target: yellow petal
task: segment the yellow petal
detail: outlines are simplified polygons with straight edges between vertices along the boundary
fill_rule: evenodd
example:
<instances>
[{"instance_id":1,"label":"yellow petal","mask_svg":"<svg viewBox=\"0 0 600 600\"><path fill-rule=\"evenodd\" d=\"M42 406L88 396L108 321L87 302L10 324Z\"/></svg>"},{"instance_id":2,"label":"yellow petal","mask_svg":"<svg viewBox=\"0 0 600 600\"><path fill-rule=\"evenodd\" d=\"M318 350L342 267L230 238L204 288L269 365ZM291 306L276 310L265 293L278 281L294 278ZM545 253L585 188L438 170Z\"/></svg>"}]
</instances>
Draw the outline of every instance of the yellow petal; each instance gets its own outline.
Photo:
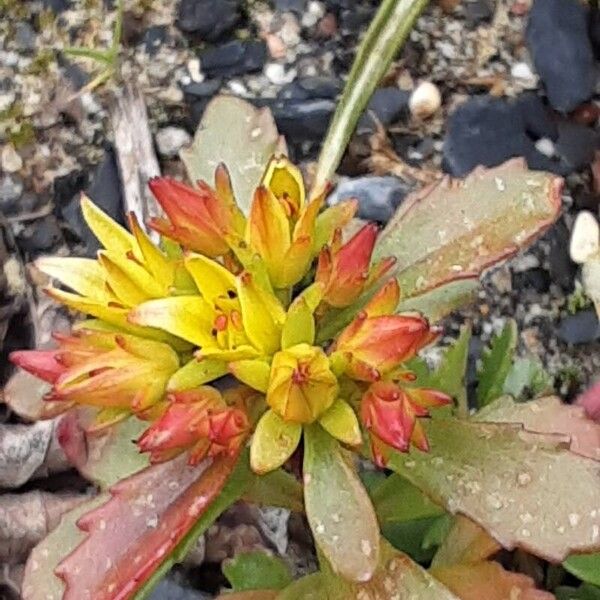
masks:
<instances>
[{"instance_id":1,"label":"yellow petal","mask_svg":"<svg viewBox=\"0 0 600 600\"><path fill-rule=\"evenodd\" d=\"M174 278L174 274L175 268L173 262L170 261L152 241L146 233L140 226L135 216L132 212L129 217L130 228L134 236L143 259L143 261L151 275L166 289L172 285Z\"/></svg>"},{"instance_id":2,"label":"yellow petal","mask_svg":"<svg viewBox=\"0 0 600 600\"><path fill-rule=\"evenodd\" d=\"M232 349L223 348L216 346L205 346L198 352L197 356L201 358L209 358L222 361L228 363L235 361L258 358L261 354L257 349L247 344L238 346Z\"/></svg>"},{"instance_id":3,"label":"yellow petal","mask_svg":"<svg viewBox=\"0 0 600 600\"><path fill-rule=\"evenodd\" d=\"M229 236L227 242L245 271L249 272L260 287L270 292L273 291L266 264L259 254L256 253L241 237Z\"/></svg>"},{"instance_id":4,"label":"yellow petal","mask_svg":"<svg viewBox=\"0 0 600 600\"><path fill-rule=\"evenodd\" d=\"M354 411L347 402L338 398L328 410L323 415L319 421L323 428L331 435L343 443L353 446L359 445L362 441L362 437L358 420Z\"/></svg>"},{"instance_id":5,"label":"yellow petal","mask_svg":"<svg viewBox=\"0 0 600 600\"><path fill-rule=\"evenodd\" d=\"M161 329L199 346L212 343L210 332L213 326L214 311L200 296L177 296L149 301L138 306L129 313L129 321L134 324L153 327Z\"/></svg>"},{"instance_id":6,"label":"yellow petal","mask_svg":"<svg viewBox=\"0 0 600 600\"><path fill-rule=\"evenodd\" d=\"M192 389L205 384L227 374L227 366L225 362L213 359L205 359L199 360L195 358L188 362L171 376L167 384L167 391L171 392Z\"/></svg>"},{"instance_id":7,"label":"yellow petal","mask_svg":"<svg viewBox=\"0 0 600 600\"><path fill-rule=\"evenodd\" d=\"M232 294L237 294L236 278L233 274L220 264L213 260L204 256L197 254L192 254L184 260L185 267L191 275L202 296L209 302L213 302L216 297L232 297Z\"/></svg>"},{"instance_id":8,"label":"yellow petal","mask_svg":"<svg viewBox=\"0 0 600 600\"><path fill-rule=\"evenodd\" d=\"M258 423L251 443L250 454L250 462L252 470L260 475L278 468L286 462L296 449L300 440L302 429L301 424L286 422L272 411L268 410L261 418Z\"/></svg>"},{"instance_id":9,"label":"yellow petal","mask_svg":"<svg viewBox=\"0 0 600 600\"><path fill-rule=\"evenodd\" d=\"M281 304L275 296L258 287L249 273L244 273L238 277L238 292L242 313L242 318L246 334L251 342L266 355L272 354L279 349L281 332L285 318L285 312Z\"/></svg>"},{"instance_id":10,"label":"yellow petal","mask_svg":"<svg viewBox=\"0 0 600 600\"><path fill-rule=\"evenodd\" d=\"M111 260L104 254L100 251L98 259L104 271L107 283L110 289L118 299L120 303L126 306L131 307L141 303L149 299L149 296L137 285L131 281L118 265Z\"/></svg>"},{"instance_id":11,"label":"yellow petal","mask_svg":"<svg viewBox=\"0 0 600 600\"><path fill-rule=\"evenodd\" d=\"M130 335L119 336L119 345L130 354L144 360L151 360L159 365L161 370L165 369L173 371L179 368L179 358L175 351L167 344Z\"/></svg>"},{"instance_id":12,"label":"yellow petal","mask_svg":"<svg viewBox=\"0 0 600 600\"><path fill-rule=\"evenodd\" d=\"M96 237L106 249L121 255L125 255L136 246L134 237L99 208L86 196L82 196L81 203L82 214L85 221Z\"/></svg>"},{"instance_id":13,"label":"yellow petal","mask_svg":"<svg viewBox=\"0 0 600 600\"><path fill-rule=\"evenodd\" d=\"M266 265L272 281L276 280L283 265L283 259L290 245L290 225L284 209L275 196L266 187L258 187L255 193L250 212L247 229L247 241L254 250L259 253Z\"/></svg>"},{"instance_id":14,"label":"yellow petal","mask_svg":"<svg viewBox=\"0 0 600 600\"><path fill-rule=\"evenodd\" d=\"M270 372L270 364L261 360L240 360L229 363L228 367L231 374L243 383L261 392L266 393L269 384Z\"/></svg>"},{"instance_id":15,"label":"yellow petal","mask_svg":"<svg viewBox=\"0 0 600 600\"><path fill-rule=\"evenodd\" d=\"M142 266L137 261L126 256L107 251L99 251L99 261L104 265L104 261L108 260L118 267L128 279L146 295L146 298L158 298L164 296L169 286L165 285L157 280Z\"/></svg>"},{"instance_id":16,"label":"yellow petal","mask_svg":"<svg viewBox=\"0 0 600 600\"><path fill-rule=\"evenodd\" d=\"M39 270L80 294L94 299L100 302L107 301L108 297L105 291L105 278L102 268L96 260L83 258L69 257L43 257L36 260L35 265Z\"/></svg>"},{"instance_id":17,"label":"yellow petal","mask_svg":"<svg viewBox=\"0 0 600 600\"><path fill-rule=\"evenodd\" d=\"M299 168L294 165L284 156L272 157L267 166L261 181L261 184L269 188L274 195L278 198L286 197L287 201L290 202L296 212L300 211L303 207L305 202L305 189L302 174Z\"/></svg>"},{"instance_id":18,"label":"yellow petal","mask_svg":"<svg viewBox=\"0 0 600 600\"><path fill-rule=\"evenodd\" d=\"M301 295L293 302L288 310L286 320L282 331L281 342L281 347L285 349L298 344L305 343L310 345L313 344L315 335L315 321L312 312L305 299Z\"/></svg>"}]
</instances>

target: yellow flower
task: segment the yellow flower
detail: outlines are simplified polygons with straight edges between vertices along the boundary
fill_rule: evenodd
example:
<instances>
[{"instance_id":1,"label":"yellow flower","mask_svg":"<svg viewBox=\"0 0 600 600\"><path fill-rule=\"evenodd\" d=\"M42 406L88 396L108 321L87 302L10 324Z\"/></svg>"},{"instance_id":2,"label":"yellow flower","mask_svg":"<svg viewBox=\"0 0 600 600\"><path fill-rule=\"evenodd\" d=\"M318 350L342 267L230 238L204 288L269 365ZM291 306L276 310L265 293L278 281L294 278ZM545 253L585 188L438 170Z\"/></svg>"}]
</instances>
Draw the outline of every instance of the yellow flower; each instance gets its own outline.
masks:
<instances>
[{"instance_id":1,"label":"yellow flower","mask_svg":"<svg viewBox=\"0 0 600 600\"><path fill-rule=\"evenodd\" d=\"M338 205L319 214L324 202L326 191L317 197L307 202L304 184L300 170L289 162L286 157L273 157L266 169L261 184L255 193L251 208L246 231L246 243L259 254L264 262L273 287L278 289L287 288L299 282L307 272L313 259L324 244L328 242L335 229L344 225L353 215L356 209L356 203L352 201Z\"/></svg>"}]
</instances>

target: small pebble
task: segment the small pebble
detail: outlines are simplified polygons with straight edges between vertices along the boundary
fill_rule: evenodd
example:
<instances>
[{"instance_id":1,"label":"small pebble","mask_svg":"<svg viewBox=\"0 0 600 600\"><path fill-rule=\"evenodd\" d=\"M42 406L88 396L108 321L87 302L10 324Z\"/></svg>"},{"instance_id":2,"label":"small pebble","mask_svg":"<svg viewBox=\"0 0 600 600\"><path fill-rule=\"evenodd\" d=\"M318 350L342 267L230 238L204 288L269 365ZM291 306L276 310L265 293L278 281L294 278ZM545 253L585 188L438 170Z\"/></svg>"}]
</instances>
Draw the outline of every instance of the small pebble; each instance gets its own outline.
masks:
<instances>
[{"instance_id":1,"label":"small pebble","mask_svg":"<svg viewBox=\"0 0 600 600\"><path fill-rule=\"evenodd\" d=\"M412 115L416 118L421 119L425 119L430 117L438 111L441 106L441 95L438 87L431 82L425 81L420 83L412 93L409 100L409 107Z\"/></svg>"},{"instance_id":2,"label":"small pebble","mask_svg":"<svg viewBox=\"0 0 600 600\"><path fill-rule=\"evenodd\" d=\"M535 146L536 150L542 154L550 158L555 155L555 146L552 140L548 138L544 137L536 141Z\"/></svg>"},{"instance_id":3,"label":"small pebble","mask_svg":"<svg viewBox=\"0 0 600 600\"><path fill-rule=\"evenodd\" d=\"M538 82L538 77L527 63L523 62L519 62L514 64L511 68L511 77L516 80L526 89L536 89Z\"/></svg>"},{"instance_id":4,"label":"small pebble","mask_svg":"<svg viewBox=\"0 0 600 600\"><path fill-rule=\"evenodd\" d=\"M574 262L581 264L586 262L589 258L596 254L600 251L600 228L596 218L590 211L580 211L577 216L573 228L571 237L569 250L571 258Z\"/></svg>"},{"instance_id":5,"label":"small pebble","mask_svg":"<svg viewBox=\"0 0 600 600\"><path fill-rule=\"evenodd\" d=\"M7 144L2 148L1 161L2 169L8 173L14 173L20 170L23 165L23 161L21 157L12 145L13 144Z\"/></svg>"},{"instance_id":6,"label":"small pebble","mask_svg":"<svg viewBox=\"0 0 600 600\"><path fill-rule=\"evenodd\" d=\"M177 156L178 153L181 148L191 143L191 136L183 129L177 127L169 126L159 130L156 135L156 141L158 150L161 155L169 158Z\"/></svg>"}]
</instances>

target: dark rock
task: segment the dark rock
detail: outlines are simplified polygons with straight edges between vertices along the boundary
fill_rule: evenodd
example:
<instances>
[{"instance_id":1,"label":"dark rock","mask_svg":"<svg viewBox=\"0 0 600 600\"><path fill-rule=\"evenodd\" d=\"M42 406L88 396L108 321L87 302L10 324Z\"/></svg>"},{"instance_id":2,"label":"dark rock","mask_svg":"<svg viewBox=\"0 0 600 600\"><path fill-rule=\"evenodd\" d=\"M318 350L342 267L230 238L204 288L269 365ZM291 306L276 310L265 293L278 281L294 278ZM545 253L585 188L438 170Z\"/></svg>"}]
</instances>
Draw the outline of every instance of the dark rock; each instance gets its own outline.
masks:
<instances>
[{"instance_id":1,"label":"dark rock","mask_svg":"<svg viewBox=\"0 0 600 600\"><path fill-rule=\"evenodd\" d=\"M63 240L63 236L56 218L53 214L28 224L18 237L19 243L19 247L24 251L34 254L46 252L51 250Z\"/></svg>"},{"instance_id":2,"label":"dark rock","mask_svg":"<svg viewBox=\"0 0 600 600\"><path fill-rule=\"evenodd\" d=\"M434 151L434 142L432 138L427 138L423 139L417 135L405 133L391 133L390 135L395 152L403 159L410 164L417 165L422 161L432 155Z\"/></svg>"},{"instance_id":3,"label":"dark rock","mask_svg":"<svg viewBox=\"0 0 600 600\"><path fill-rule=\"evenodd\" d=\"M204 98L199 98L193 101L189 106L189 117L186 122L186 130L192 135L194 135L200 121L207 106L211 99L212 98L206 97Z\"/></svg>"},{"instance_id":4,"label":"dark rock","mask_svg":"<svg viewBox=\"0 0 600 600\"><path fill-rule=\"evenodd\" d=\"M182 585L170 578L165 578L160 581L149 596L147 600L208 600L209 596L195 590L190 587Z\"/></svg>"},{"instance_id":5,"label":"dark rock","mask_svg":"<svg viewBox=\"0 0 600 600\"><path fill-rule=\"evenodd\" d=\"M0 213L7 215L16 213L18 209L18 203L23 191L23 183L18 177L9 175L8 174L0 179Z\"/></svg>"},{"instance_id":6,"label":"dark rock","mask_svg":"<svg viewBox=\"0 0 600 600\"><path fill-rule=\"evenodd\" d=\"M45 10L50 10L57 15L71 8L71 0L42 0L42 5Z\"/></svg>"},{"instance_id":7,"label":"dark rock","mask_svg":"<svg viewBox=\"0 0 600 600\"><path fill-rule=\"evenodd\" d=\"M277 101L270 106L279 131L291 142L321 140L325 134L336 105L332 100L321 100L295 101Z\"/></svg>"},{"instance_id":8,"label":"dark rock","mask_svg":"<svg viewBox=\"0 0 600 600\"><path fill-rule=\"evenodd\" d=\"M524 288L532 288L539 293L547 293L549 290L551 282L550 274L545 269L539 268L533 268L525 271L512 273L512 288L518 291Z\"/></svg>"},{"instance_id":9,"label":"dark rock","mask_svg":"<svg viewBox=\"0 0 600 600\"><path fill-rule=\"evenodd\" d=\"M574 282L577 271L577 265L570 258L568 249L569 247L570 233L565 223L561 220L551 229L548 235L550 243L550 249L548 257L548 265L550 274L552 281L560 286L568 293L574 289Z\"/></svg>"},{"instance_id":10,"label":"dark rock","mask_svg":"<svg viewBox=\"0 0 600 600\"><path fill-rule=\"evenodd\" d=\"M589 35L594 55L597 60L600 60L600 8L596 6L592 6L590 10L589 29Z\"/></svg>"},{"instance_id":11,"label":"dark rock","mask_svg":"<svg viewBox=\"0 0 600 600\"><path fill-rule=\"evenodd\" d=\"M76 64L69 61L61 54L59 54L58 61L63 70L64 74L72 84L75 91L79 90L87 84L90 80L89 74Z\"/></svg>"},{"instance_id":12,"label":"dark rock","mask_svg":"<svg viewBox=\"0 0 600 600\"><path fill-rule=\"evenodd\" d=\"M290 12L295 13L298 17L302 17L302 15L306 12L307 6L307 0L275 0L274 4L276 11L281 12L279 13Z\"/></svg>"},{"instance_id":13,"label":"dark rock","mask_svg":"<svg viewBox=\"0 0 600 600\"><path fill-rule=\"evenodd\" d=\"M519 110L523 119L526 134L534 139L546 137L552 140L556 140L558 136L558 129L556 120L552 111L550 111L539 96L533 92L527 92L515 98L515 103Z\"/></svg>"},{"instance_id":14,"label":"dark rock","mask_svg":"<svg viewBox=\"0 0 600 600\"><path fill-rule=\"evenodd\" d=\"M340 28L343 33L352 33L361 32L364 27L370 23L374 13L374 8L358 4L349 9L342 10L339 18Z\"/></svg>"},{"instance_id":15,"label":"dark rock","mask_svg":"<svg viewBox=\"0 0 600 600\"><path fill-rule=\"evenodd\" d=\"M467 1L463 3L463 8L467 24L471 27L475 27L484 22L489 22L494 14L495 10L495 0L473 0L471 1Z\"/></svg>"},{"instance_id":16,"label":"dark rock","mask_svg":"<svg viewBox=\"0 0 600 600\"><path fill-rule=\"evenodd\" d=\"M526 158L530 168L562 172L562 166L536 150L533 133L548 129L548 133L553 133L550 123L544 123L539 115L533 120L533 103L529 100L525 102L511 102L486 96L473 98L457 108L448 120L448 124L443 151L443 165L445 170L454 176L463 176L479 165L490 167L496 166L512 157L522 156Z\"/></svg>"},{"instance_id":17,"label":"dark rock","mask_svg":"<svg viewBox=\"0 0 600 600\"><path fill-rule=\"evenodd\" d=\"M279 99L286 100L330 99L335 99L341 92L343 88L343 83L338 79L319 76L306 76L298 79L282 87L277 96Z\"/></svg>"},{"instance_id":18,"label":"dark rock","mask_svg":"<svg viewBox=\"0 0 600 600\"><path fill-rule=\"evenodd\" d=\"M577 0L535 0L529 14L526 36L529 49L537 71L545 86L550 103L556 110L567 112L574 110L577 106L591 97L594 91L597 76L592 47L588 33L588 24L589 10L585 5Z\"/></svg>"},{"instance_id":19,"label":"dark rock","mask_svg":"<svg viewBox=\"0 0 600 600\"><path fill-rule=\"evenodd\" d=\"M125 224L121 183L115 153L110 147L105 152L103 160L96 168L87 194L94 203L112 218L121 224ZM77 236L86 246L87 254L92 255L99 248L99 244L85 223L81 214L78 194L62 208L61 213L63 217Z\"/></svg>"},{"instance_id":20,"label":"dark rock","mask_svg":"<svg viewBox=\"0 0 600 600\"><path fill-rule=\"evenodd\" d=\"M400 179L390 176L383 177L367 176L354 179L345 179L340 182L328 199L328 204L335 204L346 199L355 198L359 201L358 218L385 223L392 217L395 211L407 194L411 191L411 187L404 183Z\"/></svg>"},{"instance_id":21,"label":"dark rock","mask_svg":"<svg viewBox=\"0 0 600 600\"><path fill-rule=\"evenodd\" d=\"M563 341L570 344L583 344L592 342L600 338L600 325L597 314L595 309L591 308L566 317L560 321L558 332L558 337Z\"/></svg>"},{"instance_id":22,"label":"dark rock","mask_svg":"<svg viewBox=\"0 0 600 600\"><path fill-rule=\"evenodd\" d=\"M218 78L214 79L210 79L200 82L193 82L183 87L183 92L187 95L194 98L210 98L218 92L222 85L222 79Z\"/></svg>"},{"instance_id":23,"label":"dark rock","mask_svg":"<svg viewBox=\"0 0 600 600\"><path fill-rule=\"evenodd\" d=\"M402 115L408 111L409 92L401 90L396 87L390 87L386 88L380 88L375 91L364 113L359 121L357 128L357 133L363 133L376 130L376 123L372 117L372 113L383 126L388 125L398 120Z\"/></svg>"},{"instance_id":24,"label":"dark rock","mask_svg":"<svg viewBox=\"0 0 600 600\"><path fill-rule=\"evenodd\" d=\"M240 2L236 0L181 0L176 24L183 32L195 34L204 40L212 42L220 40L224 35L232 31L240 20Z\"/></svg>"},{"instance_id":25,"label":"dark rock","mask_svg":"<svg viewBox=\"0 0 600 600\"><path fill-rule=\"evenodd\" d=\"M556 152L563 164L563 171L561 174L565 175L587 167L594 159L594 155L599 141L598 136L594 130L583 125L566 121L558 123L558 138L555 145Z\"/></svg>"},{"instance_id":26,"label":"dark rock","mask_svg":"<svg viewBox=\"0 0 600 600\"><path fill-rule=\"evenodd\" d=\"M202 68L210 77L215 76L231 77L253 72L260 71L266 62L267 54L266 44L261 41L233 41L201 52L200 57Z\"/></svg>"},{"instance_id":27,"label":"dark rock","mask_svg":"<svg viewBox=\"0 0 600 600\"><path fill-rule=\"evenodd\" d=\"M88 176L86 172L82 170L73 170L65 175L55 178L53 185L53 196L54 204L59 210L71 201L76 197L78 198L80 193L85 189L88 183Z\"/></svg>"},{"instance_id":28,"label":"dark rock","mask_svg":"<svg viewBox=\"0 0 600 600\"><path fill-rule=\"evenodd\" d=\"M29 52L34 51L36 47L37 34L29 23L24 21L20 21L15 26L14 40L21 51Z\"/></svg>"},{"instance_id":29,"label":"dark rock","mask_svg":"<svg viewBox=\"0 0 600 600\"><path fill-rule=\"evenodd\" d=\"M156 26L152 26L147 29L143 35L142 41L144 44L145 51L148 55L152 56L156 54L161 45L165 43L169 39L168 28L166 25L158 25Z\"/></svg>"}]
</instances>

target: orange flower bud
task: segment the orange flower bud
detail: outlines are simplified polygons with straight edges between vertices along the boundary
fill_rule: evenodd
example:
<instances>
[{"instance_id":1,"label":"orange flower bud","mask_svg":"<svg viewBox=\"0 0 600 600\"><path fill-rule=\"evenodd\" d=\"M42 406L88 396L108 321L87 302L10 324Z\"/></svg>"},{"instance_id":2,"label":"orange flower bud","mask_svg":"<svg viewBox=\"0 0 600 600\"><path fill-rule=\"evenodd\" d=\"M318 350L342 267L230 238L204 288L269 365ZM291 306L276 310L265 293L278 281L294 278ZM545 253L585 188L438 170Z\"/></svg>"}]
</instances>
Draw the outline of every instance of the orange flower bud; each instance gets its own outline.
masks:
<instances>
[{"instance_id":1,"label":"orange flower bud","mask_svg":"<svg viewBox=\"0 0 600 600\"><path fill-rule=\"evenodd\" d=\"M384 259L370 269L369 267L378 229L376 225L370 223L356 233L346 244L342 245L341 240L341 230L336 230L331 244L323 249L320 253L315 277L315 281L322 283L325 287L324 300L332 306L339 308L349 306L369 287L389 270L396 261L392 258Z\"/></svg>"},{"instance_id":2,"label":"orange flower bud","mask_svg":"<svg viewBox=\"0 0 600 600\"><path fill-rule=\"evenodd\" d=\"M174 393L169 395L170 404L164 413L139 439L137 443L142 452L149 452L153 463L168 460L189 449L189 464L196 464L207 456L215 456L221 453L234 453L244 440L249 430L249 421L245 411L236 406L228 406L219 392L212 387L204 386L197 389Z\"/></svg>"}]
</instances>

